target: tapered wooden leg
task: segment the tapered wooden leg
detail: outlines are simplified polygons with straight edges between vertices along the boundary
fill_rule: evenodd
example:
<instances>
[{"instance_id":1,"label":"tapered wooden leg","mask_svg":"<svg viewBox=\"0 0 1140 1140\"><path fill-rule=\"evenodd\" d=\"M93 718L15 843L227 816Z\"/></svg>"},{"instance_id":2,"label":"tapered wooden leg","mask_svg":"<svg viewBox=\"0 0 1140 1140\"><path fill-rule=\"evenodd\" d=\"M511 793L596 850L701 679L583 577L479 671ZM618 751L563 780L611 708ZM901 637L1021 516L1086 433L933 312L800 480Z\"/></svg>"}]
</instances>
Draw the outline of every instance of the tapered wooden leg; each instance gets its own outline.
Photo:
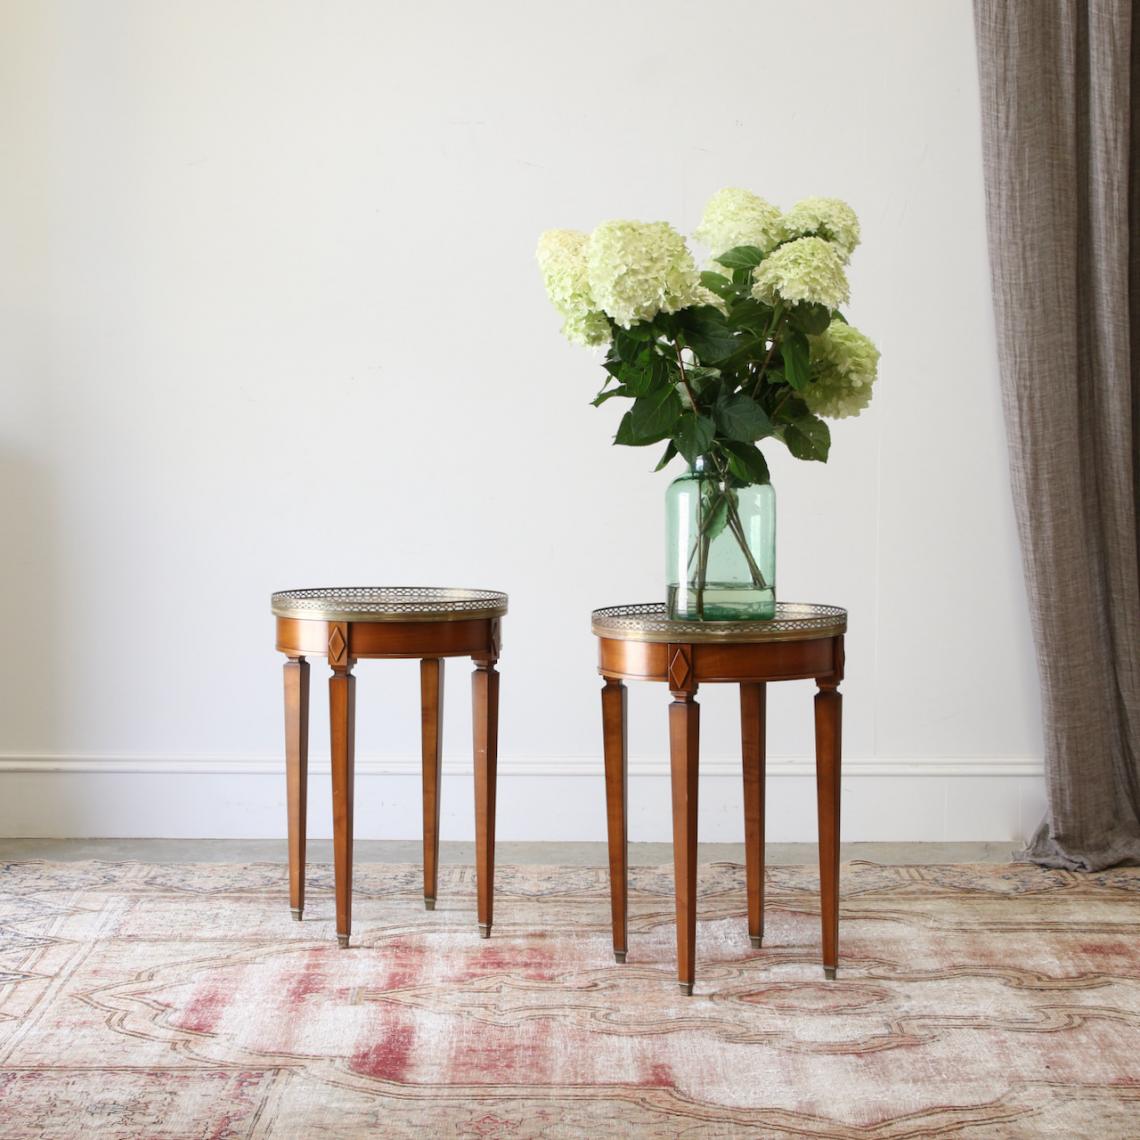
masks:
<instances>
[{"instance_id":1,"label":"tapered wooden leg","mask_svg":"<svg viewBox=\"0 0 1140 1140\"><path fill-rule=\"evenodd\" d=\"M482 937L489 937L493 920L493 895L499 679L493 660L477 660L472 679L476 830L476 870L479 930Z\"/></svg>"},{"instance_id":2,"label":"tapered wooden leg","mask_svg":"<svg viewBox=\"0 0 1140 1140\"><path fill-rule=\"evenodd\" d=\"M625 962L627 955L627 883L628 879L627 790L627 733L626 729L627 693L625 685L619 679L607 678L602 693L603 739L605 774L613 946L615 961Z\"/></svg>"},{"instance_id":3,"label":"tapered wooden leg","mask_svg":"<svg viewBox=\"0 0 1140 1140\"><path fill-rule=\"evenodd\" d=\"M290 901L291 912L294 920L301 921L304 907L308 757L309 663L302 657L288 659L284 666L284 692Z\"/></svg>"},{"instance_id":4,"label":"tapered wooden leg","mask_svg":"<svg viewBox=\"0 0 1140 1140\"><path fill-rule=\"evenodd\" d=\"M335 666L329 682L335 890L338 944L343 948L348 946L351 932L351 911L353 843L355 680L350 664Z\"/></svg>"},{"instance_id":5,"label":"tapered wooden leg","mask_svg":"<svg viewBox=\"0 0 1140 1140\"><path fill-rule=\"evenodd\" d=\"M695 974L698 770L699 758L699 707L692 692L675 692L669 712L672 788L673 832L678 960L678 983L682 993L691 996Z\"/></svg>"},{"instance_id":6,"label":"tapered wooden leg","mask_svg":"<svg viewBox=\"0 0 1140 1140\"><path fill-rule=\"evenodd\" d=\"M762 683L742 683L740 687L745 831L745 853L749 935L754 949L762 945L764 929L765 821L766 709L766 685Z\"/></svg>"},{"instance_id":7,"label":"tapered wooden leg","mask_svg":"<svg viewBox=\"0 0 1140 1140\"><path fill-rule=\"evenodd\" d=\"M435 910L438 870L444 680L444 661L440 659L426 659L421 661L421 732L422 754L424 900L426 909Z\"/></svg>"},{"instance_id":8,"label":"tapered wooden leg","mask_svg":"<svg viewBox=\"0 0 1140 1140\"><path fill-rule=\"evenodd\" d=\"M816 766L819 830L819 845L823 965L825 977L834 980L838 962L840 804L842 698L832 682L820 682L820 690L815 697Z\"/></svg>"}]
</instances>

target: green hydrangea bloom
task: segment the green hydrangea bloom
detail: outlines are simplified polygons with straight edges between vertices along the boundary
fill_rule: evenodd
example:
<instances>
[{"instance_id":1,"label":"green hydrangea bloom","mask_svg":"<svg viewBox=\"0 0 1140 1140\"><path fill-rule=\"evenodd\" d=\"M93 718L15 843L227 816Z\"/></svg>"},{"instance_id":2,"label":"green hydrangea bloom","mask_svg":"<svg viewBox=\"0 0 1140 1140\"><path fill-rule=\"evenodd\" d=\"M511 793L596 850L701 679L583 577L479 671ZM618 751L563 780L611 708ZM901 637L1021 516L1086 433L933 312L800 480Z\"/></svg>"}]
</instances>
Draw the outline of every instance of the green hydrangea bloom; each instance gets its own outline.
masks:
<instances>
[{"instance_id":1,"label":"green hydrangea bloom","mask_svg":"<svg viewBox=\"0 0 1140 1140\"><path fill-rule=\"evenodd\" d=\"M611 326L604 313L598 312L588 312L567 316L562 327L563 334L570 342L592 347L608 344L611 338Z\"/></svg>"},{"instance_id":2,"label":"green hydrangea bloom","mask_svg":"<svg viewBox=\"0 0 1140 1140\"><path fill-rule=\"evenodd\" d=\"M857 329L840 321L833 321L824 333L810 338L813 379L801 394L811 411L826 418L841 419L857 415L870 404L880 353L870 339Z\"/></svg>"},{"instance_id":3,"label":"green hydrangea bloom","mask_svg":"<svg viewBox=\"0 0 1140 1140\"><path fill-rule=\"evenodd\" d=\"M804 237L784 244L771 253L754 271L752 295L770 305L781 299L789 303L805 302L822 304L832 310L849 300L849 286L840 254L833 244L818 237Z\"/></svg>"},{"instance_id":4,"label":"green hydrangea bloom","mask_svg":"<svg viewBox=\"0 0 1140 1140\"><path fill-rule=\"evenodd\" d=\"M604 315L598 311L589 288L585 254L588 238L587 234L570 230L549 230L540 235L536 255L548 296L556 309L564 319L562 333L573 342L589 346L605 344L610 340L610 326Z\"/></svg>"},{"instance_id":5,"label":"green hydrangea bloom","mask_svg":"<svg viewBox=\"0 0 1140 1140\"><path fill-rule=\"evenodd\" d=\"M617 220L603 223L592 232L586 247L586 263L589 288L596 305L622 327L628 328L639 321L650 320L660 311L673 312L693 303L699 284L699 275L692 257L681 234L664 222L647 223Z\"/></svg>"},{"instance_id":6,"label":"green hydrangea bloom","mask_svg":"<svg viewBox=\"0 0 1140 1140\"><path fill-rule=\"evenodd\" d=\"M846 261L860 242L860 225L856 214L848 204L837 198L821 197L809 197L797 203L783 216L782 223L784 237L818 236L830 242L836 246Z\"/></svg>"},{"instance_id":7,"label":"green hydrangea bloom","mask_svg":"<svg viewBox=\"0 0 1140 1140\"><path fill-rule=\"evenodd\" d=\"M772 249L783 236L781 214L777 208L750 191L739 188L725 188L716 193L706 206L700 225L694 233L695 238L709 248L714 258L735 247L744 245L755 246L766 252ZM725 267L715 264L709 267L712 271L725 273Z\"/></svg>"}]
</instances>

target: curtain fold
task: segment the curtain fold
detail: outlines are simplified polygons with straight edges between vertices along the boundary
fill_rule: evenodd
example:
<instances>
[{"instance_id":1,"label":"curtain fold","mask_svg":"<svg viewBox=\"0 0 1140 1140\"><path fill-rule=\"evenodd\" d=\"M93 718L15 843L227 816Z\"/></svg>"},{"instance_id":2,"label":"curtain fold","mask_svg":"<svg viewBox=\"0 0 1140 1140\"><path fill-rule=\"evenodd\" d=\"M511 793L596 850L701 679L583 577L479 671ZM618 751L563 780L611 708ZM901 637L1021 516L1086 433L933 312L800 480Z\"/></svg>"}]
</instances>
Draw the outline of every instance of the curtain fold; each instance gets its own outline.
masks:
<instances>
[{"instance_id":1,"label":"curtain fold","mask_svg":"<svg viewBox=\"0 0 1140 1140\"><path fill-rule=\"evenodd\" d=\"M1026 857L1047 866L1086 871L1140 859L1140 429L1140 19L1129 0L974 0L981 99L988 236L1012 486L1042 690L1049 814L1027 848Z\"/></svg>"}]
</instances>

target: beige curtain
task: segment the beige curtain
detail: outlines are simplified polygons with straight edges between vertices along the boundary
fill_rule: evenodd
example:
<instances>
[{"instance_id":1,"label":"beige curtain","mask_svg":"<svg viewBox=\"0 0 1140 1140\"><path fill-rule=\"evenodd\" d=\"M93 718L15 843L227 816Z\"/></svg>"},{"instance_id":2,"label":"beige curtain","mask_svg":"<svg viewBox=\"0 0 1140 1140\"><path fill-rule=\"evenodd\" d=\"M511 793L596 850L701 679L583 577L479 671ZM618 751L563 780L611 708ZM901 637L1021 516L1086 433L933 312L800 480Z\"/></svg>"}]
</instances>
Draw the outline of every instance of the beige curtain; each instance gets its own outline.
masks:
<instances>
[{"instance_id":1,"label":"beige curtain","mask_svg":"<svg viewBox=\"0 0 1140 1140\"><path fill-rule=\"evenodd\" d=\"M1027 849L1028 858L1048 866L1088 871L1140 858L1140 533L1137 520L1140 478L1140 19L1130 0L975 0L990 258L1012 482L1043 695L1048 816Z\"/></svg>"}]
</instances>

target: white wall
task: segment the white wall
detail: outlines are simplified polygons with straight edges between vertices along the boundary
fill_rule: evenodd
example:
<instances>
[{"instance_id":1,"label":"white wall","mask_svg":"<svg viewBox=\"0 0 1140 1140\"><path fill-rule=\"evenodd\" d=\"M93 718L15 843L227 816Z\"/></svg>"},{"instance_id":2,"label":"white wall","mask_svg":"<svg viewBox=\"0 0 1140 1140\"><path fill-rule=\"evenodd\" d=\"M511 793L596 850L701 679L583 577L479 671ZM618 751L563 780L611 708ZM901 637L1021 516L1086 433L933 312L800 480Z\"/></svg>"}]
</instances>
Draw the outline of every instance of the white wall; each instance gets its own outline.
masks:
<instances>
[{"instance_id":1,"label":"white wall","mask_svg":"<svg viewBox=\"0 0 1140 1140\"><path fill-rule=\"evenodd\" d=\"M694 228L707 197L723 185L745 185L783 205L817 192L849 199L864 221L849 315L882 346L882 376L871 411L835 427L831 462L805 465L769 449L780 502L780 596L843 603L851 609L846 710L846 838L1014 838L1035 823L1041 802L1036 687L1006 475L984 238L978 113L970 6L961 0L796 4L727 0L713 10L672 0L456 3L5 2L0 8L0 522L3 526L0 834L263 835L282 831L280 674L267 598L271 589L316 584L406 582L497 586L511 592L503 661L501 838L604 835L592 606L661 595L663 476L648 473L655 455L609 445L620 409L588 406L601 374L595 358L562 342L531 257L540 230L629 215ZM408 663L359 666L359 835L418 836L416 669ZM770 695L773 838L812 838L810 685L783 685ZM703 690L704 838L740 837L735 694L712 685ZM631 693L634 838L667 838L664 690ZM466 666L449 666L445 839L471 835ZM314 688L314 752L327 754L325 702ZM314 833L328 832L324 780L317 780Z\"/></svg>"}]
</instances>

